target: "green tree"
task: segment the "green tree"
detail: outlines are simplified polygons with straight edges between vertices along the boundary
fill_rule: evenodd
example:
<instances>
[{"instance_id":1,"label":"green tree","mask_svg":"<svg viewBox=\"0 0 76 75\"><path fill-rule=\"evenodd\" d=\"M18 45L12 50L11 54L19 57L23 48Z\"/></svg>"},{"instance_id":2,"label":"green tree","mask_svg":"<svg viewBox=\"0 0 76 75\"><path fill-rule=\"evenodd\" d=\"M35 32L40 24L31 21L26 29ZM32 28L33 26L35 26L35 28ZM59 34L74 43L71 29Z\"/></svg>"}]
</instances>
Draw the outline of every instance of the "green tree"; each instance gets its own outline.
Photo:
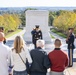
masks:
<instances>
[{"instance_id":1,"label":"green tree","mask_svg":"<svg viewBox=\"0 0 76 75\"><path fill-rule=\"evenodd\" d=\"M20 16L21 22L22 27L23 26L27 25L26 24L25 12L23 14L22 12Z\"/></svg>"}]
</instances>

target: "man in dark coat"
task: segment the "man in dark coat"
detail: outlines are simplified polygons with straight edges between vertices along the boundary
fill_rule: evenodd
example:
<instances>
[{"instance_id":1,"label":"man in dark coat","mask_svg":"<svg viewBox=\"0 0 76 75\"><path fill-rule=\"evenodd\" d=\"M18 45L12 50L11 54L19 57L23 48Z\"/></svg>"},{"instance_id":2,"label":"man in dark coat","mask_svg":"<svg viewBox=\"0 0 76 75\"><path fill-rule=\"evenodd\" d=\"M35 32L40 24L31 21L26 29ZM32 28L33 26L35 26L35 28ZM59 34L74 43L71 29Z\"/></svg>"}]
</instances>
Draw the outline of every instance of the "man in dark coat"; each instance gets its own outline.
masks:
<instances>
[{"instance_id":1,"label":"man in dark coat","mask_svg":"<svg viewBox=\"0 0 76 75\"><path fill-rule=\"evenodd\" d=\"M40 40L42 39L36 41L38 42L36 43L37 47L36 49L31 50L30 54L33 62L32 62L30 70L30 75L46 75L48 67L49 68L50 68L50 64L51 65L47 54L43 49L45 44L44 40Z\"/></svg>"},{"instance_id":2,"label":"man in dark coat","mask_svg":"<svg viewBox=\"0 0 76 75\"><path fill-rule=\"evenodd\" d=\"M73 65L73 53L74 47L75 49L74 42L75 38L73 32L74 29L73 28L69 28L69 34L66 40L66 42L68 45L68 50L69 62L69 66L67 67L72 67Z\"/></svg>"},{"instance_id":3,"label":"man in dark coat","mask_svg":"<svg viewBox=\"0 0 76 75\"><path fill-rule=\"evenodd\" d=\"M39 24L38 26L37 24L35 29L31 31L32 35L32 41L35 46L36 49L36 42L38 39L42 39L42 32L39 27Z\"/></svg>"}]
</instances>

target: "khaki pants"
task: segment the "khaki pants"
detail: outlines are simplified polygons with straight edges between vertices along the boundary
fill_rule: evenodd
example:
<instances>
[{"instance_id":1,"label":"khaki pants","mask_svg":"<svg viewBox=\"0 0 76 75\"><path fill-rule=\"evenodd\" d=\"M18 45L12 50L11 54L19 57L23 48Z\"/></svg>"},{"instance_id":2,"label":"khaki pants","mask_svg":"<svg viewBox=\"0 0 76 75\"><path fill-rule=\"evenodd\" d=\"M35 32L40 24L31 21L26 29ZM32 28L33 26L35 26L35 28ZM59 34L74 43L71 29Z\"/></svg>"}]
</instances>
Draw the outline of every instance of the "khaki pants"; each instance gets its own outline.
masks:
<instances>
[{"instance_id":1,"label":"khaki pants","mask_svg":"<svg viewBox=\"0 0 76 75\"><path fill-rule=\"evenodd\" d=\"M51 70L50 75L64 75L64 72L56 72L52 71Z\"/></svg>"}]
</instances>

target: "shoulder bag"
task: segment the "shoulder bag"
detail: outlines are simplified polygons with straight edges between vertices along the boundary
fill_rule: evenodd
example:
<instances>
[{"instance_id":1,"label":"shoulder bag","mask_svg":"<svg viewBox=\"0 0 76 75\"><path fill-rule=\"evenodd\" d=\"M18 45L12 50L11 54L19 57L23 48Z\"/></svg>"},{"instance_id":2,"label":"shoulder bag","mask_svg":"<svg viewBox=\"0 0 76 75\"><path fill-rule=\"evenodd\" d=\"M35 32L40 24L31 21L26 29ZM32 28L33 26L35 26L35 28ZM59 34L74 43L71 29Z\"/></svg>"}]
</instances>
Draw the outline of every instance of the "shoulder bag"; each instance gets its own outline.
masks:
<instances>
[{"instance_id":1,"label":"shoulder bag","mask_svg":"<svg viewBox=\"0 0 76 75\"><path fill-rule=\"evenodd\" d=\"M27 57L26 60L26 64L19 53L18 54L19 56L24 64L25 64L27 73L29 74L30 72L30 68L29 63Z\"/></svg>"}]
</instances>

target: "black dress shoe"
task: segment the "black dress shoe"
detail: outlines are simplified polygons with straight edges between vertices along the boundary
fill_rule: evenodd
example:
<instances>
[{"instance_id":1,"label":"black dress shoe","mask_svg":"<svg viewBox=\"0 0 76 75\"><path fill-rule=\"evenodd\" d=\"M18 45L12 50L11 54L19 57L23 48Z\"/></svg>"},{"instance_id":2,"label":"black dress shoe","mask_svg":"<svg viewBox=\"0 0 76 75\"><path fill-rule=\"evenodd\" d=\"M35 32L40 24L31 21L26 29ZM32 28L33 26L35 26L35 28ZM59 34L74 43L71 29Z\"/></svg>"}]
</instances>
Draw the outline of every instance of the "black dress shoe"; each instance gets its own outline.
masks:
<instances>
[{"instance_id":1,"label":"black dress shoe","mask_svg":"<svg viewBox=\"0 0 76 75\"><path fill-rule=\"evenodd\" d=\"M70 67L72 67L72 65L67 66Z\"/></svg>"}]
</instances>

